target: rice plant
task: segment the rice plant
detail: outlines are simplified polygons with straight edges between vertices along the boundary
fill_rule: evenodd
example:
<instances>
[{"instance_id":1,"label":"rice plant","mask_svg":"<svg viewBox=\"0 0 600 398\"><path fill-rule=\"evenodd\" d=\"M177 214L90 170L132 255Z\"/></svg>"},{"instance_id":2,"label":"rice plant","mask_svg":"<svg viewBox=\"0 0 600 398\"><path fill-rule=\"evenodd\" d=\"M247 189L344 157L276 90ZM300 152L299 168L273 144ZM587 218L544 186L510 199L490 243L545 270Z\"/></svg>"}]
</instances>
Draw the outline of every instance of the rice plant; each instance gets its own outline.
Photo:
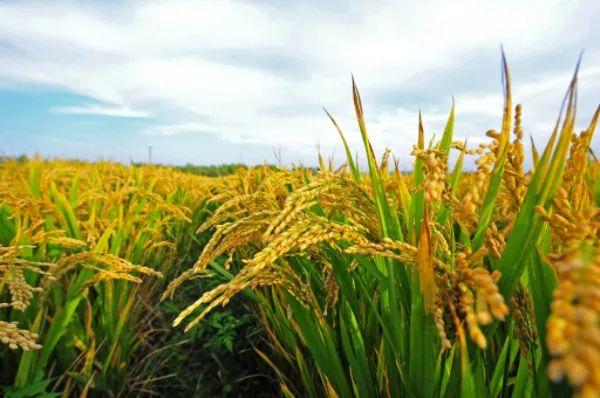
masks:
<instances>
[{"instance_id":1,"label":"rice plant","mask_svg":"<svg viewBox=\"0 0 600 398\"><path fill-rule=\"evenodd\" d=\"M352 155L339 124L329 115L345 147L348 163L337 171L320 157L320 170L314 174L305 169L251 169L240 172L214 199L221 205L200 229L214 232L195 265L171 282L162 298L171 297L186 280L203 275L219 275L228 281L204 293L175 319L174 326L185 323L188 331L216 308L227 305L234 296L242 294L254 300L272 349L256 353L277 372L282 397L359 397L400 396L429 397L570 396L593 397L600 395L600 264L598 163L588 155L590 142L600 116L598 107L586 130L575 134L577 71L569 85L558 120L540 154L532 144L533 167L525 167L525 142L521 124L522 106L513 104L510 73L503 57L504 108L499 129L486 132L489 142L474 147L454 140L454 106L440 140L427 144L420 116L412 175L403 174L387 150L379 161L371 145L359 91L353 81L353 101L368 171L363 173ZM470 157L475 156L475 171L463 171L463 163ZM451 150L459 154L453 165L448 160Z\"/></svg>"},{"instance_id":2,"label":"rice plant","mask_svg":"<svg viewBox=\"0 0 600 398\"><path fill-rule=\"evenodd\" d=\"M162 288L162 277L183 260L193 239L192 233L203 217L203 205L210 191L205 178L164 169L145 167L133 168L109 163L47 162L36 158L22 161L8 160L0 164L0 329L2 370L0 376L1 385L13 386L5 390L5 395L36 396L59 390L64 396L86 394L91 391L117 394L129 391L128 378L134 377L129 367L135 354L150 338L148 306L156 305L156 291Z\"/></svg>"}]
</instances>

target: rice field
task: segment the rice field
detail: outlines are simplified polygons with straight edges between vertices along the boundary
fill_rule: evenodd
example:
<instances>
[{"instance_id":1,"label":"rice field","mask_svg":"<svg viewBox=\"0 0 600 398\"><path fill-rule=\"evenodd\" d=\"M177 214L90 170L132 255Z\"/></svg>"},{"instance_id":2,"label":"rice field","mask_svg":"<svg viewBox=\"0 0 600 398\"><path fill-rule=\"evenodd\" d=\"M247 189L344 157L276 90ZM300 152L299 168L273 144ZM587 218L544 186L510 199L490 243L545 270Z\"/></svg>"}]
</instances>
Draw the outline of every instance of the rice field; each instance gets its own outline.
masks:
<instances>
[{"instance_id":1,"label":"rice field","mask_svg":"<svg viewBox=\"0 0 600 398\"><path fill-rule=\"evenodd\" d=\"M360 166L333 116L328 114L347 156L345 165L337 168L319 154L319 169L274 167L240 168L229 176L206 177L162 167L31 159L0 162L0 378L6 396L162 396L157 386L177 378L180 368L170 368L166 350L186 354L155 336L190 335L233 305L248 312L262 343L247 347L255 362L265 366L274 389L262 396L303 397L600 397L600 166L589 146L600 115L598 108L584 131L575 131L577 72L569 85L558 119L546 142L530 142L521 127L522 107L512 99L509 70L503 63L504 103L501 127L487 132L488 142L476 146L454 140L454 106L438 141L420 125L413 150L414 164L412 171L400 170L391 151L377 157L370 142L359 91L353 81L353 103L364 149ZM234 334L221 335L224 346L236 355ZM152 319L165 316L174 328L157 328ZM213 344L202 348L218 360ZM215 394L200 389L194 397ZM173 311L173 301L186 303ZM474 171L463 166L475 160Z\"/></svg>"}]
</instances>

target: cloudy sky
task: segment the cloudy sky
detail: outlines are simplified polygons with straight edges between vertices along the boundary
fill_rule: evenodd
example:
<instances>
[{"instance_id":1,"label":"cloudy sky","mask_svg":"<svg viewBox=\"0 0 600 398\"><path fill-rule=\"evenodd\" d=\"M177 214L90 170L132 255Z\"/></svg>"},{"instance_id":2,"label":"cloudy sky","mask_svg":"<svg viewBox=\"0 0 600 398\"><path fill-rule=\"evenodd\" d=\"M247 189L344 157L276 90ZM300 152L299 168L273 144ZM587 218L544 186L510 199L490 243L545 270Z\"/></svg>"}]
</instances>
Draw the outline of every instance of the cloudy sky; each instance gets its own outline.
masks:
<instances>
[{"instance_id":1,"label":"cloudy sky","mask_svg":"<svg viewBox=\"0 0 600 398\"><path fill-rule=\"evenodd\" d=\"M580 78L578 126L584 127L600 99L600 2L596 1L362 1L263 1L166 1L40 2L4 1L0 3L0 155L34 154L123 161L147 159L147 145L154 147L154 161L173 164L274 161L274 152L281 153L282 161L314 164L317 146L340 161L344 155L336 133L322 111L323 105L337 118L352 145L359 149L359 136L353 116L351 93L351 73L355 76L362 94L369 132L378 151L389 146L405 165L410 161L409 151L416 138L418 109L422 109L427 135L441 131L454 95L457 115L456 138L467 137L473 143L479 142L485 130L499 127L502 106L500 74L500 44L504 44L512 74L515 99L523 104L525 131L543 144L554 121L580 50L585 49Z\"/></svg>"}]
</instances>

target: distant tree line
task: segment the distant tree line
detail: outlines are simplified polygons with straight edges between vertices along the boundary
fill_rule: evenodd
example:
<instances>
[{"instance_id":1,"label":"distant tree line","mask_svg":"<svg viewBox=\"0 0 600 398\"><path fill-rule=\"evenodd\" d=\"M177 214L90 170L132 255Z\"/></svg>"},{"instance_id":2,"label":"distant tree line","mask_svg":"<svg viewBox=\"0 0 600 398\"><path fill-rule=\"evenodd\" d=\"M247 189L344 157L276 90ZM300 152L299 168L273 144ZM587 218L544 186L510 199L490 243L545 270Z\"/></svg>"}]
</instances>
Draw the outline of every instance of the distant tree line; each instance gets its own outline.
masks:
<instances>
[{"instance_id":1,"label":"distant tree line","mask_svg":"<svg viewBox=\"0 0 600 398\"><path fill-rule=\"evenodd\" d=\"M248 166L241 164L234 164L212 165L204 166L189 164L181 166L171 166L174 168L181 171L193 174L214 177L233 174L234 173L241 168L245 170Z\"/></svg>"}]
</instances>

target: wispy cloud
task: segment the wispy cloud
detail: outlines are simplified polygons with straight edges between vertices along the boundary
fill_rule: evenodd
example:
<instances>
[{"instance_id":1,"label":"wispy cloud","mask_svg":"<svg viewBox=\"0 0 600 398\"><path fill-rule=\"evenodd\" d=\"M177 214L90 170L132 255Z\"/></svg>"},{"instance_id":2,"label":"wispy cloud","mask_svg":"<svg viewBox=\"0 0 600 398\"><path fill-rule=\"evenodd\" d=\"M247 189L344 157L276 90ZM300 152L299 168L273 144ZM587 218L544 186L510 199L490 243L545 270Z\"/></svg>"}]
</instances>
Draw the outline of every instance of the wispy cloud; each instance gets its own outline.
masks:
<instances>
[{"instance_id":1,"label":"wispy cloud","mask_svg":"<svg viewBox=\"0 0 600 398\"><path fill-rule=\"evenodd\" d=\"M107 106L91 104L85 104L87 105L71 106L60 106L51 108L52 112L60 114L73 115L94 115L114 117L137 118L146 118L152 116L149 112L131 109L126 107Z\"/></svg>"},{"instance_id":2,"label":"wispy cloud","mask_svg":"<svg viewBox=\"0 0 600 398\"><path fill-rule=\"evenodd\" d=\"M182 124L159 125L144 129L140 133L144 135L168 136L181 134L200 133L205 133L214 134L217 128L206 124L196 123L184 123Z\"/></svg>"}]
</instances>

